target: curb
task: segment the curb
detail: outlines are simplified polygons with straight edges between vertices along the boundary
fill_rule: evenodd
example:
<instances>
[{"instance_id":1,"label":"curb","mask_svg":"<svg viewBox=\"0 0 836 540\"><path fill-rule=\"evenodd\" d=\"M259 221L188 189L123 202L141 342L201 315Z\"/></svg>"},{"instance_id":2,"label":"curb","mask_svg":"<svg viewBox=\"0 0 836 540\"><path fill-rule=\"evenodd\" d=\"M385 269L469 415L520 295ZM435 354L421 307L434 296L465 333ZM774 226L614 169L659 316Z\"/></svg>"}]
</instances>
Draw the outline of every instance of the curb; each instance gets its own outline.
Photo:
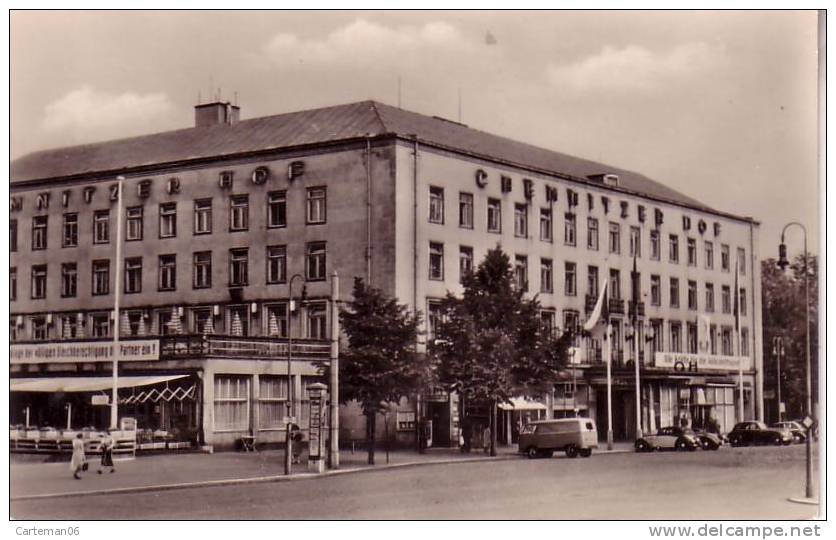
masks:
<instances>
[{"instance_id":1,"label":"curb","mask_svg":"<svg viewBox=\"0 0 836 540\"><path fill-rule=\"evenodd\" d=\"M156 491L166 491L207 487L216 487L236 485L286 482L310 480L348 474L370 472L383 472L389 470L417 467L427 465L441 465L459 463L474 463L494 461L502 461L521 458L519 454L505 454L505 455L490 457L454 458L432 461L415 461L371 467L355 467L343 469L327 470L322 473L301 473L288 476L278 475L244 478L237 478L170 484L164 484L83 491L39 494L16 496L10 496L9 502L51 499L67 497L76 497L138 493ZM602 452L596 455L618 454L632 452L627 450L613 450Z\"/></svg>"}]
</instances>

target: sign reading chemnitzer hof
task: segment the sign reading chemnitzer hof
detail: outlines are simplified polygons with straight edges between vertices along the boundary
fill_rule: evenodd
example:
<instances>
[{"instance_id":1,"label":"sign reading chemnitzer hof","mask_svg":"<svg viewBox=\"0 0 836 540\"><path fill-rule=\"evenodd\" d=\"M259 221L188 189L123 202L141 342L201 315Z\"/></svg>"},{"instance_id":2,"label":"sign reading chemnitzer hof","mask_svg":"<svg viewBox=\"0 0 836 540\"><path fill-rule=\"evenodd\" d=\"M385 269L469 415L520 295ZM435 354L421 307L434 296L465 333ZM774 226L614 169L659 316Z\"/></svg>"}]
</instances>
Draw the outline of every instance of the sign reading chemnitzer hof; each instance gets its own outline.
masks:
<instances>
[{"instance_id":1,"label":"sign reading chemnitzer hof","mask_svg":"<svg viewBox=\"0 0 836 540\"><path fill-rule=\"evenodd\" d=\"M656 352L654 355L654 367L686 372L717 371L738 371L742 360L742 370L750 370L748 358L744 358L733 356L726 356L699 354L695 354L664 352Z\"/></svg>"},{"instance_id":2,"label":"sign reading chemnitzer hof","mask_svg":"<svg viewBox=\"0 0 836 540\"><path fill-rule=\"evenodd\" d=\"M68 341L57 343L19 344L11 344L10 364L53 363L108 362L113 360L114 343L110 342L74 342ZM159 359L159 340L133 340L119 344L120 352L118 360L123 361L151 361Z\"/></svg>"}]
</instances>

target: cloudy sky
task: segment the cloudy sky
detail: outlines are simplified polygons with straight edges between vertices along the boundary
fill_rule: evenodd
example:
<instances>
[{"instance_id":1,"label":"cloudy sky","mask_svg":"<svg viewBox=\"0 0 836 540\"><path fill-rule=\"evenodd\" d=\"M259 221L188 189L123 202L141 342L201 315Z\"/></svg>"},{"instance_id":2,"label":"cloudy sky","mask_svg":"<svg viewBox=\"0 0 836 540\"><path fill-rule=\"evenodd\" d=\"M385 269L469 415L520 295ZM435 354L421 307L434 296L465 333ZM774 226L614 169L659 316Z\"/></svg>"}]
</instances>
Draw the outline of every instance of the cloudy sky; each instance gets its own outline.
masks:
<instances>
[{"instance_id":1,"label":"cloudy sky","mask_svg":"<svg viewBox=\"0 0 836 540\"><path fill-rule=\"evenodd\" d=\"M397 106L401 78L400 103L406 109L458 119L458 93L462 95L462 121L479 129L643 173L721 210L754 217L762 223L762 257L774 256L782 224L803 219L817 242L817 13L781 11L665 12L431 12L30 12L11 14L11 158L36 150L192 126L195 102L219 91L225 100L237 93L243 117L247 118L372 98Z\"/></svg>"}]
</instances>

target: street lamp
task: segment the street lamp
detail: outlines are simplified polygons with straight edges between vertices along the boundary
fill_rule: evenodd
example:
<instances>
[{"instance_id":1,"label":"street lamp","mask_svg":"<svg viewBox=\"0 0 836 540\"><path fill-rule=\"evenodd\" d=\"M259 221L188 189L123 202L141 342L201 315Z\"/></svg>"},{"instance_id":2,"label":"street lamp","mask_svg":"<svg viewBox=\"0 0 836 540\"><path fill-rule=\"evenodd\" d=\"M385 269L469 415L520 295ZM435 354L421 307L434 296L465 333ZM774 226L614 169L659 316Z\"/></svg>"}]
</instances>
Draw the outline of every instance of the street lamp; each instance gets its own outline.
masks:
<instances>
[{"instance_id":1,"label":"street lamp","mask_svg":"<svg viewBox=\"0 0 836 540\"><path fill-rule=\"evenodd\" d=\"M777 361L777 377L776 381L778 406L777 417L779 422L783 420L782 415L783 412L782 407L783 405L781 397L781 358L785 353L783 337L779 336L773 336L773 347L772 351Z\"/></svg>"},{"instance_id":2,"label":"street lamp","mask_svg":"<svg viewBox=\"0 0 836 540\"><path fill-rule=\"evenodd\" d=\"M294 303L292 294L294 281L298 278L304 280L304 276L297 273L290 278L288 286L288 308L287 331L287 362L288 394L286 422L285 466L285 475L290 475L292 471L292 427L294 418L292 414L293 410L293 387L291 359L292 343L292 330L291 326L294 310ZM302 301L306 295L303 287Z\"/></svg>"},{"instance_id":3,"label":"street lamp","mask_svg":"<svg viewBox=\"0 0 836 540\"><path fill-rule=\"evenodd\" d=\"M785 241L785 231L792 226L798 226L803 231L803 243L805 298L805 316L806 324L805 331L806 345L805 349L806 359L806 373L807 415L812 419L813 417L811 387L810 329L809 288L808 256L807 247L807 232L805 226L798 222L791 222L784 226L781 235L781 242L779 246L779 259L777 264L783 272L790 263L787 257L787 251ZM809 499L813 498L812 484L811 453L811 438L812 430L809 426L806 440L806 473L805 496Z\"/></svg>"}]
</instances>

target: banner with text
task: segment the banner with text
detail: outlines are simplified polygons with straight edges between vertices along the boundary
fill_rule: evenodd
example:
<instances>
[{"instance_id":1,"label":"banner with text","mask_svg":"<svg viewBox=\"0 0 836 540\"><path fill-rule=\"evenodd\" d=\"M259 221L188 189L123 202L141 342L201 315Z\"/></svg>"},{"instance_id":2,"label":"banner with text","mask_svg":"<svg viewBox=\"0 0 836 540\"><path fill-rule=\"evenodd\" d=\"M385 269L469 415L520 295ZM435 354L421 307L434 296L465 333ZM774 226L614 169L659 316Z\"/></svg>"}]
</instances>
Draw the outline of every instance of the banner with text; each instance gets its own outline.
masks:
<instances>
[{"instance_id":1,"label":"banner with text","mask_svg":"<svg viewBox=\"0 0 836 540\"><path fill-rule=\"evenodd\" d=\"M15 364L111 362L113 358L113 342L76 342L68 341L64 342L29 344L12 344L10 352L10 363ZM120 343L120 361L153 361L159 359L159 340L132 340Z\"/></svg>"},{"instance_id":2,"label":"banner with text","mask_svg":"<svg viewBox=\"0 0 836 540\"><path fill-rule=\"evenodd\" d=\"M654 352L654 367L687 373L710 372L738 372L741 361L743 371L751 370L749 357L724 356L703 354L696 354L665 352Z\"/></svg>"}]
</instances>

